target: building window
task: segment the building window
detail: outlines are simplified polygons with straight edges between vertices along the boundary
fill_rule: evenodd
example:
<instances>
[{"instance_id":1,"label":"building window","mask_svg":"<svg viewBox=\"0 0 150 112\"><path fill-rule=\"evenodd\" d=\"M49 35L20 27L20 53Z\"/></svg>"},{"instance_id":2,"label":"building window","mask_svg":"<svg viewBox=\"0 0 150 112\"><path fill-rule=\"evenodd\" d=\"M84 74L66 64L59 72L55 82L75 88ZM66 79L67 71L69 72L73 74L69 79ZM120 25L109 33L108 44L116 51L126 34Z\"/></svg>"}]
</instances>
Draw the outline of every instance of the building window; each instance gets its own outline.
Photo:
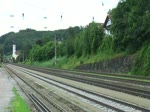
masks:
<instances>
[{"instance_id":1,"label":"building window","mask_svg":"<svg viewBox=\"0 0 150 112\"><path fill-rule=\"evenodd\" d=\"M109 18L106 25L106 26L110 26L111 24L111 20Z\"/></svg>"}]
</instances>

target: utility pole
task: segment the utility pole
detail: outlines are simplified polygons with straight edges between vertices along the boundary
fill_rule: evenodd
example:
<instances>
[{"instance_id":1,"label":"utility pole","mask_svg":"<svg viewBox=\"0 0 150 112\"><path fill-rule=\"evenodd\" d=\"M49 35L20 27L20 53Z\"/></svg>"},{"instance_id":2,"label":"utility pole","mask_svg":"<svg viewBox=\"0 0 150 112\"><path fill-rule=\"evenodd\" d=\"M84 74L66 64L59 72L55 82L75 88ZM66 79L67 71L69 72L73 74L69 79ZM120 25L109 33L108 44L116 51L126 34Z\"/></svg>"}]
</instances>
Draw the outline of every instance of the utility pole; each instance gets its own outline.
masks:
<instances>
[{"instance_id":1,"label":"utility pole","mask_svg":"<svg viewBox=\"0 0 150 112\"><path fill-rule=\"evenodd\" d=\"M55 36L55 66L57 63L57 42L56 33ZM61 20L62 22L62 17L63 17L61 14L60 18L61 16Z\"/></svg>"},{"instance_id":2,"label":"utility pole","mask_svg":"<svg viewBox=\"0 0 150 112\"><path fill-rule=\"evenodd\" d=\"M12 54L12 63L14 63L15 59L14 61L13 55L13 51ZM4 61L4 48L3 50L3 63ZM10 15L11 18L14 18L14 15ZM13 29L15 27L13 26L11 26L9 27ZM13 31L15 30L11 30Z\"/></svg>"},{"instance_id":3,"label":"utility pole","mask_svg":"<svg viewBox=\"0 0 150 112\"><path fill-rule=\"evenodd\" d=\"M25 59L24 54L24 49L23 52L23 64L24 62L24 57Z\"/></svg>"},{"instance_id":4,"label":"utility pole","mask_svg":"<svg viewBox=\"0 0 150 112\"><path fill-rule=\"evenodd\" d=\"M57 45L56 47L57 42L56 37L56 33L55 35L55 66L57 63L57 48L56 50Z\"/></svg>"},{"instance_id":5,"label":"utility pole","mask_svg":"<svg viewBox=\"0 0 150 112\"><path fill-rule=\"evenodd\" d=\"M25 55L24 57L25 53L24 55L24 48L23 51L23 63L25 59L24 60ZM24 23L24 13L22 13L22 18Z\"/></svg>"}]
</instances>

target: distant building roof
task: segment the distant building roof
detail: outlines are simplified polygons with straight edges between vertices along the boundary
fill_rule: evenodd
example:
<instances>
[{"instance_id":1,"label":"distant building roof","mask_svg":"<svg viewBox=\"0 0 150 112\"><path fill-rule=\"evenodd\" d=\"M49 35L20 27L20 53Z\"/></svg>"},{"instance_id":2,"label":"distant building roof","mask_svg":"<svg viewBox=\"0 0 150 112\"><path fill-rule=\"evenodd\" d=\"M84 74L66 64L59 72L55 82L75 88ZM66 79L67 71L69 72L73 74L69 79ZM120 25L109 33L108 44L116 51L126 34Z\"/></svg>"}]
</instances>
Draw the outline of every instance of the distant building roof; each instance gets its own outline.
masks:
<instances>
[{"instance_id":1,"label":"distant building roof","mask_svg":"<svg viewBox=\"0 0 150 112\"><path fill-rule=\"evenodd\" d=\"M103 24L105 23L95 23L99 26L97 27L103 27Z\"/></svg>"},{"instance_id":2,"label":"distant building roof","mask_svg":"<svg viewBox=\"0 0 150 112\"><path fill-rule=\"evenodd\" d=\"M111 15L107 15L105 21L103 25L105 29L105 26L106 28L107 23L109 20L110 19L111 21Z\"/></svg>"}]
</instances>

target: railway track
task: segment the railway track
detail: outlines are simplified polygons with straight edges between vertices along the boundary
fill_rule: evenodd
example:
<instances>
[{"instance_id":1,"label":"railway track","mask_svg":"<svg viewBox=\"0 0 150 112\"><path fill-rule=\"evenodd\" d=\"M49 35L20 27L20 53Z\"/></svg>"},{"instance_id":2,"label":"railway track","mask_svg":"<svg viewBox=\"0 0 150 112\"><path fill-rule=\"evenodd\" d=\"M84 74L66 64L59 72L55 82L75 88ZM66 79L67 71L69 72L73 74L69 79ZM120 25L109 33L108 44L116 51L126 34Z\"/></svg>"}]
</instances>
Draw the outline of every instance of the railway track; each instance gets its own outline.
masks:
<instances>
[{"instance_id":1,"label":"railway track","mask_svg":"<svg viewBox=\"0 0 150 112\"><path fill-rule=\"evenodd\" d=\"M76 75L88 76L98 78L110 78L108 77L113 78L114 76L114 79L120 78L124 78L125 81L127 77L127 80L128 82L130 77L130 81L135 81L134 83L136 83L136 82L134 79L137 79L135 80L139 79L139 81L136 81L139 83L140 83L140 80L146 80L150 80L150 77L139 76L131 75L118 74L108 73L102 73L92 72L88 72L76 70L59 69L57 68L49 68L45 67L33 66L29 65L17 64L11 63L14 65L27 68L31 69L35 69L35 70L39 69L40 70L55 71L68 73ZM115 78L116 77L118 78ZM142 82L144 81L141 81Z\"/></svg>"},{"instance_id":2,"label":"railway track","mask_svg":"<svg viewBox=\"0 0 150 112\"><path fill-rule=\"evenodd\" d=\"M12 64L14 65L30 69L46 73L50 73L48 74L52 73L54 75L67 76L82 77L86 78L86 77L95 79L110 80L123 82L128 83L137 84L141 85L150 86L150 77L136 76L126 75L110 74L104 74L96 73L88 72L84 72L72 70L68 70L60 69L52 68L40 67L28 65L16 64Z\"/></svg>"},{"instance_id":3,"label":"railway track","mask_svg":"<svg viewBox=\"0 0 150 112\"><path fill-rule=\"evenodd\" d=\"M53 111L49 109L40 99L33 94L28 94L28 96L32 101L38 109L40 112L51 112Z\"/></svg>"},{"instance_id":4,"label":"railway track","mask_svg":"<svg viewBox=\"0 0 150 112\"><path fill-rule=\"evenodd\" d=\"M88 76L84 74L86 73L79 73L78 75L78 72L67 71L56 69L48 69L42 68L42 69L38 67L25 66L25 68L31 69L34 70L56 76L69 79L76 81L85 83L93 85L100 87L107 88L109 89L118 91L123 92L134 95L150 99L150 88L142 88L141 86L148 86L150 87L150 82L142 82L141 79L141 77L138 81L136 76L133 78L136 79L136 80L130 79L132 80L127 80L126 78L120 79L117 77L117 79L114 77L104 77L104 74L101 78L101 76ZM140 85L140 86L136 86L134 85ZM145 80L145 78L142 79ZM108 76L107 74L106 76ZM22 66L23 68L23 65ZM125 83L122 83L123 82Z\"/></svg>"},{"instance_id":5,"label":"railway track","mask_svg":"<svg viewBox=\"0 0 150 112\"><path fill-rule=\"evenodd\" d=\"M67 91L77 95L81 97L89 100L90 101L94 102L95 104L99 104L106 107L118 112L119 110L119 112L123 112L125 111L120 108L116 108L116 107L106 103L101 102L96 99L93 99L93 97L86 96L87 95L92 94L90 95L94 95L94 97L99 98L97 97L102 97L108 100L110 100L114 102L119 104L120 105L125 105L125 106L137 109L143 112L146 112L150 110L148 109L144 109L146 108L141 107L131 104L121 101L116 100L112 98L107 98L109 97L104 96L91 92L75 87L59 82L55 80L50 79L50 78L39 76L39 74L37 74L30 72L26 70L23 70L19 69L23 72L29 75L37 78L51 84L60 88ZM72 88L76 90L68 89L66 88ZM81 92L76 92L76 91L80 91Z\"/></svg>"},{"instance_id":6,"label":"railway track","mask_svg":"<svg viewBox=\"0 0 150 112\"><path fill-rule=\"evenodd\" d=\"M21 77L20 74L18 74L8 67L5 66L5 68L7 71L12 77L13 78L12 74L13 74L21 80L28 86L32 88L30 91L30 92L24 89L25 86L21 86L17 81L15 78L15 80L19 86L28 97L34 104L36 108L37 111L38 109L38 112L67 112L67 111L53 100L51 99L49 99L49 97L45 95L40 91L36 90L38 89L32 86L35 85L30 83L32 81L28 82L24 79L26 78ZM49 105L47 105L49 106L45 105L43 101L38 98L38 97L31 93L30 94L31 90L33 93L33 91L40 96L42 96L40 97L47 101ZM54 106L52 107L56 109L53 109L53 110L49 108L51 104L51 106Z\"/></svg>"}]
</instances>

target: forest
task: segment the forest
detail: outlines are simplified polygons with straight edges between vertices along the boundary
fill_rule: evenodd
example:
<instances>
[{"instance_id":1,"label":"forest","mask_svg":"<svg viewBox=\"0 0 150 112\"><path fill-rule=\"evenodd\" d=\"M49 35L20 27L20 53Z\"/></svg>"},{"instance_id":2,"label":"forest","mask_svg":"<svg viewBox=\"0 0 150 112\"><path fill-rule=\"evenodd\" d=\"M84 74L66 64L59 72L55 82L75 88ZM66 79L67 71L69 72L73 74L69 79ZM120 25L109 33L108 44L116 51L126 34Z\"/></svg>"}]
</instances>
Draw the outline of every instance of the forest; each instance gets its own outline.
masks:
<instances>
[{"instance_id":1,"label":"forest","mask_svg":"<svg viewBox=\"0 0 150 112\"><path fill-rule=\"evenodd\" d=\"M55 48L56 46L58 61L62 59L64 62L59 61L59 66L56 67L67 68L72 68L83 63L90 63L103 60L109 59L117 55L136 55L136 60L134 66L130 74L143 75L150 75L150 37L149 39L150 33L150 0L120 0L116 8L115 8L108 12L111 16L112 21L111 30L111 35L107 35L104 33L104 29L103 25L101 25L93 21L84 27L71 27L67 29L52 31L37 31L30 29L20 31L17 33L11 32L0 37L0 55L1 59L4 55L11 55L12 51L12 43L15 42L17 46L17 48L20 52L20 56L18 57L18 61L30 64L33 64L33 62L37 62L41 63L44 61L48 62L50 60L54 60L55 52ZM64 63L70 65L69 67L63 67ZM70 66L73 62L75 66ZM51 66L55 66L53 62ZM24 55L25 59L22 59Z\"/></svg>"}]
</instances>

